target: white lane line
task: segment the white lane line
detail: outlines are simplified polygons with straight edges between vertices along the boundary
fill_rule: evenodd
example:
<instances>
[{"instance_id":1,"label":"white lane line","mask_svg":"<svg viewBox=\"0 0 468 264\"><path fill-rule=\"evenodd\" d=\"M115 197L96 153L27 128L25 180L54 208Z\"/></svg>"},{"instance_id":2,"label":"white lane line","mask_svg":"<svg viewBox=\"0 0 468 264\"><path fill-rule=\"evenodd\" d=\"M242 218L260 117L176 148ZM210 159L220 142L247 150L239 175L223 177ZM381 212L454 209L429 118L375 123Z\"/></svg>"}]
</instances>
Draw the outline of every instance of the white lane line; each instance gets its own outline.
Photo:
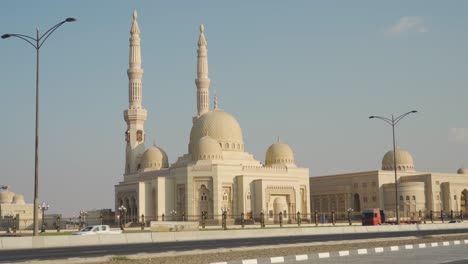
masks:
<instances>
[{"instance_id":1,"label":"white lane line","mask_svg":"<svg viewBox=\"0 0 468 264\"><path fill-rule=\"evenodd\" d=\"M215 263L209 263L212 264L227 264L227 262L217 262Z\"/></svg>"},{"instance_id":2,"label":"white lane line","mask_svg":"<svg viewBox=\"0 0 468 264\"><path fill-rule=\"evenodd\" d=\"M296 255L296 261L308 260L308 256L306 255Z\"/></svg>"},{"instance_id":3,"label":"white lane line","mask_svg":"<svg viewBox=\"0 0 468 264\"><path fill-rule=\"evenodd\" d=\"M329 252L325 252L323 253L318 253L318 258L329 258L330 257L330 253Z\"/></svg>"},{"instance_id":4,"label":"white lane line","mask_svg":"<svg viewBox=\"0 0 468 264\"><path fill-rule=\"evenodd\" d=\"M242 260L242 264L257 264L257 259L249 259L247 260Z\"/></svg>"},{"instance_id":5,"label":"white lane line","mask_svg":"<svg viewBox=\"0 0 468 264\"><path fill-rule=\"evenodd\" d=\"M468 240L464 240L464 243L467 244L468 244Z\"/></svg>"},{"instance_id":6,"label":"white lane line","mask_svg":"<svg viewBox=\"0 0 468 264\"><path fill-rule=\"evenodd\" d=\"M271 263L284 263L284 257L271 257L270 259Z\"/></svg>"},{"instance_id":7,"label":"white lane line","mask_svg":"<svg viewBox=\"0 0 468 264\"><path fill-rule=\"evenodd\" d=\"M431 247L438 247L438 243L437 242L433 242L432 244L431 242Z\"/></svg>"},{"instance_id":8,"label":"white lane line","mask_svg":"<svg viewBox=\"0 0 468 264\"><path fill-rule=\"evenodd\" d=\"M358 249L357 251L359 255L366 254L367 254L367 249Z\"/></svg>"},{"instance_id":9,"label":"white lane line","mask_svg":"<svg viewBox=\"0 0 468 264\"><path fill-rule=\"evenodd\" d=\"M423 243L418 245L420 249L421 248L426 248L426 244Z\"/></svg>"},{"instance_id":10,"label":"white lane line","mask_svg":"<svg viewBox=\"0 0 468 264\"><path fill-rule=\"evenodd\" d=\"M458 241L457 239L455 242L454 240L454 245L459 245L460 243L459 239Z\"/></svg>"},{"instance_id":11,"label":"white lane line","mask_svg":"<svg viewBox=\"0 0 468 264\"><path fill-rule=\"evenodd\" d=\"M405 245L405 249L413 249L413 245Z\"/></svg>"},{"instance_id":12,"label":"white lane line","mask_svg":"<svg viewBox=\"0 0 468 264\"><path fill-rule=\"evenodd\" d=\"M349 251L345 250L347 251L339 251L339 256L349 256Z\"/></svg>"},{"instance_id":13,"label":"white lane line","mask_svg":"<svg viewBox=\"0 0 468 264\"><path fill-rule=\"evenodd\" d=\"M399 249L399 247L397 246L391 246L390 249L392 251L398 251Z\"/></svg>"},{"instance_id":14,"label":"white lane line","mask_svg":"<svg viewBox=\"0 0 468 264\"><path fill-rule=\"evenodd\" d=\"M380 253L384 252L384 248L382 247L378 247L376 248L375 249L375 253Z\"/></svg>"},{"instance_id":15,"label":"white lane line","mask_svg":"<svg viewBox=\"0 0 468 264\"><path fill-rule=\"evenodd\" d=\"M443 246L448 246L451 244L447 241L445 241L444 243L443 241Z\"/></svg>"}]
</instances>

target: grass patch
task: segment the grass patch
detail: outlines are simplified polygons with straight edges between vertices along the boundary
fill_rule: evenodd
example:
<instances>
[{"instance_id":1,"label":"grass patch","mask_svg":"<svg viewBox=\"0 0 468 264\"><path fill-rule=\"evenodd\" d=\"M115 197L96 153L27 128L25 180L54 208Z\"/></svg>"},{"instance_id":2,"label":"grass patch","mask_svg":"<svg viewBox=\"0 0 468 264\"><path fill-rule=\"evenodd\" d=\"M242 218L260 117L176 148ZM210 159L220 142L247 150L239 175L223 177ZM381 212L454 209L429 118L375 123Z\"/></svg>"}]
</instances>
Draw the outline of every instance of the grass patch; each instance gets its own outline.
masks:
<instances>
[{"instance_id":1,"label":"grass patch","mask_svg":"<svg viewBox=\"0 0 468 264\"><path fill-rule=\"evenodd\" d=\"M112 256L114 257L110 257L109 260L110 261L129 261L130 259L126 256Z\"/></svg>"}]
</instances>

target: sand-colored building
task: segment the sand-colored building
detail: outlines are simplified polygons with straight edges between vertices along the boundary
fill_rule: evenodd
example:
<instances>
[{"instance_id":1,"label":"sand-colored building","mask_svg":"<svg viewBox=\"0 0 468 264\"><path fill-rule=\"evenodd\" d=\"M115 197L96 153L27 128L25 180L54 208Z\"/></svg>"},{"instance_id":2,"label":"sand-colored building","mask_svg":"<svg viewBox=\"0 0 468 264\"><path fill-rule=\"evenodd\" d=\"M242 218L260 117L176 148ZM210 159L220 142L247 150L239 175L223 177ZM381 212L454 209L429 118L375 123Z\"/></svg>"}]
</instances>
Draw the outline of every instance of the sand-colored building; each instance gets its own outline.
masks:
<instances>
[{"instance_id":1,"label":"sand-colored building","mask_svg":"<svg viewBox=\"0 0 468 264\"><path fill-rule=\"evenodd\" d=\"M12 228L14 219L16 218L16 228L22 228L29 227L33 222L33 204L29 204L25 203L24 196L10 191L8 186L2 186L0 193L0 229L7 229L8 227Z\"/></svg>"},{"instance_id":2,"label":"sand-colored building","mask_svg":"<svg viewBox=\"0 0 468 264\"><path fill-rule=\"evenodd\" d=\"M142 106L142 77L140 39L140 29L138 25L136 12L134 12L130 43L130 60L128 72L129 86L129 108L124 111L124 118L127 124L125 135L126 145L126 159L123 180L115 186L115 205L116 211L122 204L126 209L130 219L136 219L144 213L146 220L161 220L164 214L167 220L181 219L182 214L188 219L199 219L202 213L206 213L208 219L220 220L222 211L227 211L228 219L239 219L243 212L246 219L259 216L263 210L267 222L276 220L279 213L283 213L285 221L294 219L297 212L307 215L310 211L309 176L309 169L296 166L292 149L286 144L278 140L267 149L264 163L254 158L252 154L246 152L241 127L236 119L230 114L220 109L215 95L213 108L210 108L208 65L208 51L203 25L200 26L197 55L196 95L197 111L194 117L188 117L187 122L192 121L192 127L188 139L188 152L177 159L174 163L170 164L166 152L156 145L146 148L144 124L148 113ZM159 126L169 129L171 126Z\"/></svg>"},{"instance_id":3,"label":"sand-colored building","mask_svg":"<svg viewBox=\"0 0 468 264\"><path fill-rule=\"evenodd\" d=\"M311 199L311 211L326 212L345 212L350 208L358 212L368 208L382 208L390 212L395 211L395 205L396 201L393 151L388 151L383 158L381 170L370 171L315 177L310 177ZM407 151L397 148L396 153L396 159L398 186L399 210L403 216L416 214L420 210L427 213L431 210L438 212L442 210L447 213L451 210L456 212L468 210L468 170L460 169L455 173L420 172L415 170L413 158Z\"/></svg>"}]
</instances>

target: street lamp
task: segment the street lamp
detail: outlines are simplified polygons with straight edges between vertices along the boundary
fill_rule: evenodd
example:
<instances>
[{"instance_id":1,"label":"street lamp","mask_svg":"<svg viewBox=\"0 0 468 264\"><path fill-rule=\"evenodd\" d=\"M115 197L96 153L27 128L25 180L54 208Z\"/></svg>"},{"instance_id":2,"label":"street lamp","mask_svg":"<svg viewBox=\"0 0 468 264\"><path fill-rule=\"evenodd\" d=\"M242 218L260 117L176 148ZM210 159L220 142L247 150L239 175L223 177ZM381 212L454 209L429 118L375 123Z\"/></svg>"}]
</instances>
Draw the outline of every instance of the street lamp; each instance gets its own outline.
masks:
<instances>
[{"instance_id":1,"label":"street lamp","mask_svg":"<svg viewBox=\"0 0 468 264\"><path fill-rule=\"evenodd\" d=\"M127 209L124 205L122 205L118 207L119 213L119 223L121 230L124 230L124 221L123 217L125 216Z\"/></svg>"},{"instance_id":2,"label":"street lamp","mask_svg":"<svg viewBox=\"0 0 468 264\"><path fill-rule=\"evenodd\" d=\"M49 29L39 37L39 30L40 29L36 28L36 38L27 35L21 34L5 34L0 37L3 39L14 37L19 38L27 42L33 46L36 50L36 104L35 127L35 165L34 188L34 209L33 222L34 222L33 237L38 235L38 211L39 206L38 191L38 152L39 142L38 138L39 120L39 51L44 43L54 31L62 25L67 22L73 22L77 20L74 18L67 18Z\"/></svg>"},{"instance_id":3,"label":"street lamp","mask_svg":"<svg viewBox=\"0 0 468 264\"><path fill-rule=\"evenodd\" d=\"M44 216L44 212L49 209L49 204L48 204L44 202L38 206L38 208L42 213L42 220L41 233L45 232L45 227Z\"/></svg>"},{"instance_id":4,"label":"street lamp","mask_svg":"<svg viewBox=\"0 0 468 264\"><path fill-rule=\"evenodd\" d=\"M401 115L395 118L393 114L391 118L392 119L388 118L379 116L370 116L369 119L373 119L376 118L382 120L388 124L392 126L393 144L393 157L394 167L395 187L395 191L396 213L397 223L399 226L400 222L399 211L398 188L397 179L396 154L396 150L395 135L395 127L400 120L401 120L408 115L414 113L418 113L416 112L418 111L415 110L408 112Z\"/></svg>"},{"instance_id":5,"label":"street lamp","mask_svg":"<svg viewBox=\"0 0 468 264\"><path fill-rule=\"evenodd\" d=\"M82 227L86 225L86 217L88 216L88 212L83 210L82 212L81 210L79 214L80 218L80 226Z\"/></svg>"},{"instance_id":6,"label":"street lamp","mask_svg":"<svg viewBox=\"0 0 468 264\"><path fill-rule=\"evenodd\" d=\"M173 221L175 221L175 216L177 213L177 212L175 209L170 212L172 222Z\"/></svg>"}]
</instances>

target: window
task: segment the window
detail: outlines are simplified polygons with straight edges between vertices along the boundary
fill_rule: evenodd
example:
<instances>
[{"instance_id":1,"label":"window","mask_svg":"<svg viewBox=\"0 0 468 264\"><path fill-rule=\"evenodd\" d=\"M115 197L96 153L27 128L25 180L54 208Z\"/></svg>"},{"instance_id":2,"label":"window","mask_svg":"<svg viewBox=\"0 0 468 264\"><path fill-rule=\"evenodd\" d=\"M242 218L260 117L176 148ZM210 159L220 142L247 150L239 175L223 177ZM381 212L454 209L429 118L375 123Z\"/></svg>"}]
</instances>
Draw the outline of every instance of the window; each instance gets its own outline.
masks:
<instances>
[{"instance_id":1,"label":"window","mask_svg":"<svg viewBox=\"0 0 468 264\"><path fill-rule=\"evenodd\" d=\"M367 187L367 183L362 183L362 187L365 188Z\"/></svg>"},{"instance_id":2,"label":"window","mask_svg":"<svg viewBox=\"0 0 468 264\"><path fill-rule=\"evenodd\" d=\"M358 183L354 183L354 188L358 188Z\"/></svg>"},{"instance_id":3,"label":"window","mask_svg":"<svg viewBox=\"0 0 468 264\"><path fill-rule=\"evenodd\" d=\"M409 201L410 199L410 197L408 196L406 196L406 200Z\"/></svg>"},{"instance_id":4,"label":"window","mask_svg":"<svg viewBox=\"0 0 468 264\"><path fill-rule=\"evenodd\" d=\"M403 201L403 196L400 196L400 201Z\"/></svg>"},{"instance_id":5,"label":"window","mask_svg":"<svg viewBox=\"0 0 468 264\"><path fill-rule=\"evenodd\" d=\"M273 210L269 210L269 218L273 218Z\"/></svg>"},{"instance_id":6,"label":"window","mask_svg":"<svg viewBox=\"0 0 468 264\"><path fill-rule=\"evenodd\" d=\"M412 196L412 200L415 201L416 199L416 197L414 196Z\"/></svg>"},{"instance_id":7,"label":"window","mask_svg":"<svg viewBox=\"0 0 468 264\"><path fill-rule=\"evenodd\" d=\"M454 200L457 200L457 195L454 195Z\"/></svg>"},{"instance_id":8,"label":"window","mask_svg":"<svg viewBox=\"0 0 468 264\"><path fill-rule=\"evenodd\" d=\"M376 200L376 196L373 196L372 199L373 202L377 201Z\"/></svg>"},{"instance_id":9,"label":"window","mask_svg":"<svg viewBox=\"0 0 468 264\"><path fill-rule=\"evenodd\" d=\"M366 204L368 202L368 198L366 197L364 197L363 200Z\"/></svg>"}]
</instances>

